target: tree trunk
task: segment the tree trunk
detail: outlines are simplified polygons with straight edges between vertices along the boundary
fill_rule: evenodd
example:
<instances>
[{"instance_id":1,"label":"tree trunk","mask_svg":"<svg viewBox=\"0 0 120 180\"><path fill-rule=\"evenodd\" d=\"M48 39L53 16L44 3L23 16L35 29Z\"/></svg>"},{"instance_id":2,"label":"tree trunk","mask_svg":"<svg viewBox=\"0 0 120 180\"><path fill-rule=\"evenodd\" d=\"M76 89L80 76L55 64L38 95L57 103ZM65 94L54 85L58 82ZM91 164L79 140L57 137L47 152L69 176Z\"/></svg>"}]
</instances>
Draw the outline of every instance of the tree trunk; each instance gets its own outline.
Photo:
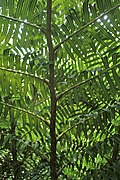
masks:
<instances>
[{"instance_id":1,"label":"tree trunk","mask_svg":"<svg viewBox=\"0 0 120 180\"><path fill-rule=\"evenodd\" d=\"M51 180L57 180L56 162L56 134L55 130L56 118L56 98L55 91L54 74L54 53L52 41L51 32L51 23L52 7L52 0L47 0L47 31L46 33L48 49L49 49L49 70L50 74L49 81L50 94L51 102L51 111L50 128L51 145L50 163Z\"/></svg>"}]
</instances>

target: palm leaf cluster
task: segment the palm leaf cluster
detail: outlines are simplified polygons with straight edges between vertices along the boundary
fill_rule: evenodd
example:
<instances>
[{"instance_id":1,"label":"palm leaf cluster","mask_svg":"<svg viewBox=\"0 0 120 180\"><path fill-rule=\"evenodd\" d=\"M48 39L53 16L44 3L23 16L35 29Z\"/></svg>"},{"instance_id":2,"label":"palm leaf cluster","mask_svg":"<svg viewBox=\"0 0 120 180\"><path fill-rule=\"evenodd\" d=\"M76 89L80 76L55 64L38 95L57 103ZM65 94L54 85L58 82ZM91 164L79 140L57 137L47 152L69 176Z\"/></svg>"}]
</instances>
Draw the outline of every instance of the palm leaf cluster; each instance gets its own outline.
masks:
<instances>
[{"instance_id":1,"label":"palm leaf cluster","mask_svg":"<svg viewBox=\"0 0 120 180\"><path fill-rule=\"evenodd\" d=\"M52 32L51 36L54 47L55 87L57 105L56 116L56 124L57 158L56 162L57 166L57 172L59 179L118 179L120 175L119 169L120 161L120 155L119 151L120 147L120 67L120 34L119 30L120 16L119 12L120 6L119 0L100 0L68 1L63 1L53 0L52 21ZM0 76L0 121L1 143L0 162L1 166L0 170L2 179L16 177L22 179L50 179L50 170L49 166L50 158L50 120L51 112L50 107L51 103L49 77L50 73L49 65L50 65L46 35L46 19L47 5L45 0L8 0L2 0L0 12Z\"/></svg>"}]
</instances>

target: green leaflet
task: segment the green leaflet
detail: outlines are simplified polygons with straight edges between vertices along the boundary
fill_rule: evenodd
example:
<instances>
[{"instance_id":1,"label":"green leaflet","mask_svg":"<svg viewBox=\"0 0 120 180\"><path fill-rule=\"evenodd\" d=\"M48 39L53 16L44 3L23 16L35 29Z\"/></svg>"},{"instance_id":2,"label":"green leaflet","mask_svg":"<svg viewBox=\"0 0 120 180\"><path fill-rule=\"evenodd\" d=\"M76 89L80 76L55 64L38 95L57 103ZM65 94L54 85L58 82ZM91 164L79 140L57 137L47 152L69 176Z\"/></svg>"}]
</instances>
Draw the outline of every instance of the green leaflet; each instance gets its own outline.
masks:
<instances>
[{"instance_id":1,"label":"green leaflet","mask_svg":"<svg viewBox=\"0 0 120 180\"><path fill-rule=\"evenodd\" d=\"M106 44L99 36L98 32L96 31L92 28L88 28L88 32L89 30L92 35L94 39L95 38L98 42L99 43L104 46L103 47L107 46L106 45Z\"/></svg>"},{"instance_id":2,"label":"green leaflet","mask_svg":"<svg viewBox=\"0 0 120 180\"><path fill-rule=\"evenodd\" d=\"M89 4L90 10L92 14L92 16L94 19L97 15L97 11L96 4L92 5L93 4Z\"/></svg>"},{"instance_id":3,"label":"green leaflet","mask_svg":"<svg viewBox=\"0 0 120 180\"><path fill-rule=\"evenodd\" d=\"M62 59L63 55L63 51L61 47L60 47L57 52L57 57L60 59Z\"/></svg>"},{"instance_id":4,"label":"green leaflet","mask_svg":"<svg viewBox=\"0 0 120 180\"><path fill-rule=\"evenodd\" d=\"M69 31L67 27L68 26L66 26L62 24L61 27L65 33L65 35L69 35Z\"/></svg>"},{"instance_id":5,"label":"green leaflet","mask_svg":"<svg viewBox=\"0 0 120 180\"><path fill-rule=\"evenodd\" d=\"M66 17L67 21L67 25L66 23L67 27L69 27L70 30L71 28L71 32L74 32L75 30L75 28L72 17L69 15Z\"/></svg>"},{"instance_id":6,"label":"green leaflet","mask_svg":"<svg viewBox=\"0 0 120 180\"><path fill-rule=\"evenodd\" d=\"M117 86L120 90L120 78L116 71L116 69L113 69L112 71L113 75L116 85L116 88ZM113 54L112 58L114 66L117 62L117 54Z\"/></svg>"},{"instance_id":7,"label":"green leaflet","mask_svg":"<svg viewBox=\"0 0 120 180\"><path fill-rule=\"evenodd\" d=\"M116 94L116 89L114 84L108 72L106 72L105 75L108 82L109 83L111 92L113 95L114 97ZM109 66L108 62L107 57L103 58L102 59L102 60L104 64L105 68L108 68Z\"/></svg>"},{"instance_id":8,"label":"green leaflet","mask_svg":"<svg viewBox=\"0 0 120 180\"><path fill-rule=\"evenodd\" d=\"M15 28L14 26L15 30L13 37L13 46L15 47L17 45L18 41L18 36L20 28L20 24L19 23L15 23L17 24L14 24Z\"/></svg>"},{"instance_id":9,"label":"green leaflet","mask_svg":"<svg viewBox=\"0 0 120 180\"><path fill-rule=\"evenodd\" d=\"M105 8L104 4L104 0L96 0L97 6L100 12L100 13L104 12Z\"/></svg>"},{"instance_id":10,"label":"green leaflet","mask_svg":"<svg viewBox=\"0 0 120 180\"><path fill-rule=\"evenodd\" d=\"M22 1L18 1L17 6L15 13L15 17L18 18L19 18L21 14L24 1L25 0L20 0Z\"/></svg>"},{"instance_id":11,"label":"green leaflet","mask_svg":"<svg viewBox=\"0 0 120 180\"><path fill-rule=\"evenodd\" d=\"M95 54L96 51L96 48L94 43L89 37L88 35L87 37L87 33L81 31L80 35L84 37L84 41L86 41L86 45L88 43L92 48Z\"/></svg>"},{"instance_id":12,"label":"green leaflet","mask_svg":"<svg viewBox=\"0 0 120 180\"><path fill-rule=\"evenodd\" d=\"M14 68L14 54L11 54L9 58L9 68L12 69Z\"/></svg>"},{"instance_id":13,"label":"green leaflet","mask_svg":"<svg viewBox=\"0 0 120 180\"><path fill-rule=\"evenodd\" d=\"M9 94L10 90L10 83L11 85L10 80L10 76L9 72L6 72L5 75L6 79L5 77L5 85L6 93Z\"/></svg>"},{"instance_id":14,"label":"green leaflet","mask_svg":"<svg viewBox=\"0 0 120 180\"><path fill-rule=\"evenodd\" d=\"M2 0L2 14L7 15L8 13L8 11L6 7L7 7L7 0Z\"/></svg>"},{"instance_id":15,"label":"green leaflet","mask_svg":"<svg viewBox=\"0 0 120 180\"><path fill-rule=\"evenodd\" d=\"M8 44L11 39L11 37L13 34L14 26L14 22L10 22L10 26L6 36L5 39L5 44Z\"/></svg>"},{"instance_id":16,"label":"green leaflet","mask_svg":"<svg viewBox=\"0 0 120 180\"><path fill-rule=\"evenodd\" d=\"M110 9L112 6L112 1L110 0L109 1L105 0L105 5L107 9Z\"/></svg>"},{"instance_id":17,"label":"green leaflet","mask_svg":"<svg viewBox=\"0 0 120 180\"><path fill-rule=\"evenodd\" d=\"M78 40L78 37L76 37L74 38L75 42L74 40L75 45L79 51L78 55L77 53L76 53L78 56L79 57L83 60L87 54L86 49L84 44L85 44L84 38L83 40L82 38L84 37L80 37ZM76 52L78 52L77 50Z\"/></svg>"},{"instance_id":18,"label":"green leaflet","mask_svg":"<svg viewBox=\"0 0 120 180\"><path fill-rule=\"evenodd\" d=\"M102 21L110 33L111 32L112 32L111 36L113 36L113 35L117 37L118 37L117 32L113 29L115 28L111 27L110 22L109 24L106 20L105 21L103 17L102 20Z\"/></svg>"},{"instance_id":19,"label":"green leaflet","mask_svg":"<svg viewBox=\"0 0 120 180\"><path fill-rule=\"evenodd\" d=\"M28 54L26 54L23 59L22 66L22 70L25 71L27 70L27 66Z\"/></svg>"},{"instance_id":20,"label":"green leaflet","mask_svg":"<svg viewBox=\"0 0 120 180\"><path fill-rule=\"evenodd\" d=\"M32 130L34 124L33 124L35 119L34 118L34 117L28 114L28 122L30 130ZM31 132L30 134L30 135L32 139Z\"/></svg>"},{"instance_id":21,"label":"green leaflet","mask_svg":"<svg viewBox=\"0 0 120 180\"><path fill-rule=\"evenodd\" d=\"M21 119L22 118L23 127L25 127L27 123L26 114L27 113L22 113Z\"/></svg>"},{"instance_id":22,"label":"green leaflet","mask_svg":"<svg viewBox=\"0 0 120 180\"><path fill-rule=\"evenodd\" d=\"M14 15L14 0L9 0L8 3L9 12L9 16L13 17Z\"/></svg>"},{"instance_id":23,"label":"green leaflet","mask_svg":"<svg viewBox=\"0 0 120 180\"><path fill-rule=\"evenodd\" d=\"M9 59L8 54L9 56L9 49L7 49L3 51L3 66L7 68L8 68Z\"/></svg>"},{"instance_id":24,"label":"green leaflet","mask_svg":"<svg viewBox=\"0 0 120 180\"><path fill-rule=\"evenodd\" d=\"M97 22L95 23L99 30L104 34L106 38L110 39L112 41L116 40L115 39L105 28L100 25L101 24Z\"/></svg>"},{"instance_id":25,"label":"green leaflet","mask_svg":"<svg viewBox=\"0 0 120 180\"><path fill-rule=\"evenodd\" d=\"M18 74L16 74L17 82L16 80L17 88L19 91L21 95L22 93L22 79L20 75Z\"/></svg>"},{"instance_id":26,"label":"green leaflet","mask_svg":"<svg viewBox=\"0 0 120 180\"><path fill-rule=\"evenodd\" d=\"M79 15L76 11L75 9L70 9L70 15L71 15L73 20L75 21L76 25L80 25L80 19Z\"/></svg>"},{"instance_id":27,"label":"green leaflet","mask_svg":"<svg viewBox=\"0 0 120 180\"><path fill-rule=\"evenodd\" d=\"M120 46L119 44L118 46L117 46L114 48L111 47L108 51L109 52L108 57L108 58L112 56L113 58L113 64L116 64L117 60L116 62L117 58L116 57L117 53L115 53L119 50Z\"/></svg>"},{"instance_id":28,"label":"green leaflet","mask_svg":"<svg viewBox=\"0 0 120 180\"><path fill-rule=\"evenodd\" d=\"M16 69L19 70L20 70L21 65L20 67L20 65L21 61L20 63L21 60L19 55L16 55L15 57L15 61Z\"/></svg>"},{"instance_id":29,"label":"green leaflet","mask_svg":"<svg viewBox=\"0 0 120 180\"><path fill-rule=\"evenodd\" d=\"M24 1L21 13L21 19L25 19L26 18L27 20L28 10L30 2L29 0L24 0Z\"/></svg>"},{"instance_id":30,"label":"green leaflet","mask_svg":"<svg viewBox=\"0 0 120 180\"><path fill-rule=\"evenodd\" d=\"M111 23L112 21L113 27L113 28L119 32L118 22L113 20L116 19L114 18L116 17L111 14L108 15L108 16L110 20Z\"/></svg>"},{"instance_id":31,"label":"green leaflet","mask_svg":"<svg viewBox=\"0 0 120 180\"><path fill-rule=\"evenodd\" d=\"M4 24L3 23L3 27L0 37L0 42L2 42L5 38L8 31L9 23L8 25L8 20L4 20L7 22Z\"/></svg>"},{"instance_id":32,"label":"green leaflet","mask_svg":"<svg viewBox=\"0 0 120 180\"><path fill-rule=\"evenodd\" d=\"M77 54L79 58L80 55L80 51L76 46L75 42L74 42L70 40L69 41L70 46L73 50L75 54L76 52L76 56Z\"/></svg>"},{"instance_id":33,"label":"green leaflet","mask_svg":"<svg viewBox=\"0 0 120 180\"><path fill-rule=\"evenodd\" d=\"M17 93L17 85L16 87L17 83L15 75L12 76L12 81L11 85L12 89L12 93L16 95Z\"/></svg>"},{"instance_id":34,"label":"green leaflet","mask_svg":"<svg viewBox=\"0 0 120 180\"><path fill-rule=\"evenodd\" d=\"M83 18L85 22L85 23L89 22L90 19L89 10L88 4L89 0L85 0L83 4Z\"/></svg>"},{"instance_id":35,"label":"green leaflet","mask_svg":"<svg viewBox=\"0 0 120 180\"><path fill-rule=\"evenodd\" d=\"M72 59L76 59L75 58L70 49L68 45L66 44L64 45L67 52Z\"/></svg>"},{"instance_id":36,"label":"green leaflet","mask_svg":"<svg viewBox=\"0 0 120 180\"><path fill-rule=\"evenodd\" d=\"M120 17L119 9L117 7L116 12L115 14L118 19L119 19ZM120 20L118 20L118 21L119 21Z\"/></svg>"},{"instance_id":37,"label":"green leaflet","mask_svg":"<svg viewBox=\"0 0 120 180\"><path fill-rule=\"evenodd\" d=\"M23 27L21 28L21 32L22 31L20 35L21 35L21 39L20 37L19 42L20 44L24 44L24 48L25 50L27 46L28 48L29 44L28 37L29 37L27 33L26 35L27 29L29 33L28 27L23 25ZM31 32L32 34L32 29ZM31 37L31 36L30 35L30 37Z\"/></svg>"},{"instance_id":38,"label":"green leaflet","mask_svg":"<svg viewBox=\"0 0 120 180\"><path fill-rule=\"evenodd\" d=\"M25 75L23 82L24 83L23 90L22 94L25 96L26 95L28 91L28 87L29 83L28 79Z\"/></svg>"},{"instance_id":39,"label":"green leaflet","mask_svg":"<svg viewBox=\"0 0 120 180\"><path fill-rule=\"evenodd\" d=\"M102 89L102 93L105 100L108 100L109 98L108 89L107 91L105 84L104 86L103 78L102 80L101 76L97 79L99 79L99 82Z\"/></svg>"},{"instance_id":40,"label":"green leaflet","mask_svg":"<svg viewBox=\"0 0 120 180\"><path fill-rule=\"evenodd\" d=\"M37 0L32 1L34 0L30 1L28 12L28 21L31 21L33 18L34 9L36 5L37 1Z\"/></svg>"}]
</instances>

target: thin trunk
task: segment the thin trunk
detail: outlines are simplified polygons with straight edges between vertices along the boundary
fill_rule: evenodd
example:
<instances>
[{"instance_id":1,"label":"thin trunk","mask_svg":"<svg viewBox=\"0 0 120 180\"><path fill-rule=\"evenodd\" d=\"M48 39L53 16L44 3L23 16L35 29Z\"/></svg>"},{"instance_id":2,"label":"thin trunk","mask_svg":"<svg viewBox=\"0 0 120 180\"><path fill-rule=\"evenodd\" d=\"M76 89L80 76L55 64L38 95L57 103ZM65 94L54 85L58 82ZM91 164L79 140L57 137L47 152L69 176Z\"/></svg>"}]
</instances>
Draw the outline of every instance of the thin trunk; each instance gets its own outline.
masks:
<instances>
[{"instance_id":1,"label":"thin trunk","mask_svg":"<svg viewBox=\"0 0 120 180\"><path fill-rule=\"evenodd\" d=\"M47 42L49 50L49 64L50 62L49 66L50 74L49 80L50 86L49 85L50 89L51 105L51 114L50 129L51 143L51 147L50 164L51 176L51 180L57 180L56 163L56 134L55 130L56 116L56 98L55 91L54 74L54 53L52 41L51 34L51 23L52 7L52 0L48 0L47 3Z\"/></svg>"}]
</instances>

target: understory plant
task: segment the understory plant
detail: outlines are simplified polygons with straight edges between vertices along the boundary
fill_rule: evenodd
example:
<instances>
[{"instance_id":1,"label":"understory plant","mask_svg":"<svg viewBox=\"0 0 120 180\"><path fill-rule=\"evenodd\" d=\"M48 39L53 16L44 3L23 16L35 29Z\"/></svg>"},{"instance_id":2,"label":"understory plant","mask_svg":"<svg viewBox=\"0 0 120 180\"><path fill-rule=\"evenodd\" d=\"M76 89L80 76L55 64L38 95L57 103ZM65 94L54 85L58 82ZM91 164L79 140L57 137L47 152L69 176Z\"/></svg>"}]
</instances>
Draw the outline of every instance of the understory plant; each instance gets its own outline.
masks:
<instances>
[{"instance_id":1,"label":"understory plant","mask_svg":"<svg viewBox=\"0 0 120 180\"><path fill-rule=\"evenodd\" d=\"M120 176L120 76L120 12L120 0L114 0L41 0L1 0L0 3L0 179L17 180L26 179L35 180L45 180L49 179L54 180L94 180L98 179L103 180L118 180Z\"/></svg>"}]
</instances>

